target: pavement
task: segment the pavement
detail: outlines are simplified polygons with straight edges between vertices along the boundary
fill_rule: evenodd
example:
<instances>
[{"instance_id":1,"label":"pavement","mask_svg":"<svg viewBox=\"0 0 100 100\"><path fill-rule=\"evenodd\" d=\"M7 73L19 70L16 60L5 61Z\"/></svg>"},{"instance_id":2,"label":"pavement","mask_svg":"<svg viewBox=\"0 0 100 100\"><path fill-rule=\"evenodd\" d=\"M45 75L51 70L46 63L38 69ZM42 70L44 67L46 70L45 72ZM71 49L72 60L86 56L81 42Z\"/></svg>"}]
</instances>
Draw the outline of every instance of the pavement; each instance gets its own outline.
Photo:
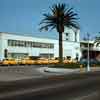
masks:
<instances>
[{"instance_id":1,"label":"pavement","mask_svg":"<svg viewBox=\"0 0 100 100\"><path fill-rule=\"evenodd\" d=\"M64 74L69 73L67 74L72 73L86 72L85 73L87 72L87 68L80 68L72 69L58 68L53 68L45 67L44 71L50 73L63 73ZM94 72L92 71L100 71L100 67L92 67L91 66L90 71Z\"/></svg>"},{"instance_id":2,"label":"pavement","mask_svg":"<svg viewBox=\"0 0 100 100\"><path fill-rule=\"evenodd\" d=\"M85 73L86 71L86 69L85 68L79 69L71 69L57 68L48 68L48 66L41 66L43 67L39 66L34 66L36 65L32 66L28 66L29 65L25 66L0 66L0 81L5 81L5 82L9 81L13 81L27 79L33 79L31 78L36 79L50 76L59 75L67 74L78 73L82 72ZM100 71L100 68L98 67L93 67L92 66L91 71Z\"/></svg>"},{"instance_id":3,"label":"pavement","mask_svg":"<svg viewBox=\"0 0 100 100\"><path fill-rule=\"evenodd\" d=\"M86 73L80 74L64 75L55 77L51 77L45 78L38 80L37 81L33 79L29 80L23 80L15 82L8 82L0 83L0 100L100 100L100 78L99 79L100 73L100 72L95 72L93 73ZM95 99L98 98L99 98L99 99Z\"/></svg>"}]
</instances>

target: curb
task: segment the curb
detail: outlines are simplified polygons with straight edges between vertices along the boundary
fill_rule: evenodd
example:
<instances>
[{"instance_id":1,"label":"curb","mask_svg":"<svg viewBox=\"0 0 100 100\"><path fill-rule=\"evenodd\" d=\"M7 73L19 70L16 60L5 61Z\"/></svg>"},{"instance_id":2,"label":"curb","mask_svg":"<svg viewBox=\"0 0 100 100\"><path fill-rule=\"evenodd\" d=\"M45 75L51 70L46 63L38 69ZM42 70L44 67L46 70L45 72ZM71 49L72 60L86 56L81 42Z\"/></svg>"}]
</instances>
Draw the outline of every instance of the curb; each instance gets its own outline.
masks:
<instances>
[{"instance_id":1,"label":"curb","mask_svg":"<svg viewBox=\"0 0 100 100\"><path fill-rule=\"evenodd\" d=\"M59 68L50 68L46 67L48 68L44 69L44 72L55 73L69 73L78 72L79 70L78 69L76 70L69 69Z\"/></svg>"}]
</instances>

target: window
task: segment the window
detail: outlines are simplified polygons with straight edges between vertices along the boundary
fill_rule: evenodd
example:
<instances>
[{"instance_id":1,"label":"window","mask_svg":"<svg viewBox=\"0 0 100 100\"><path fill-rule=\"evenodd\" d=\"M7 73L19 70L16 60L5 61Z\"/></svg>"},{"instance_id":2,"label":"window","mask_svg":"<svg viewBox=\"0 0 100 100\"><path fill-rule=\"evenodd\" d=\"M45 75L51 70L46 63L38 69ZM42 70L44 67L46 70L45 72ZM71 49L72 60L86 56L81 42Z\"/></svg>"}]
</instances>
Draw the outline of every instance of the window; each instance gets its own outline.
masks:
<instances>
[{"instance_id":1,"label":"window","mask_svg":"<svg viewBox=\"0 0 100 100\"><path fill-rule=\"evenodd\" d=\"M12 41L10 40L8 40L8 46L12 46Z\"/></svg>"},{"instance_id":2,"label":"window","mask_svg":"<svg viewBox=\"0 0 100 100\"><path fill-rule=\"evenodd\" d=\"M75 42L77 42L77 32L75 32Z\"/></svg>"},{"instance_id":3,"label":"window","mask_svg":"<svg viewBox=\"0 0 100 100\"><path fill-rule=\"evenodd\" d=\"M66 40L69 40L67 37Z\"/></svg>"},{"instance_id":4,"label":"window","mask_svg":"<svg viewBox=\"0 0 100 100\"><path fill-rule=\"evenodd\" d=\"M35 42L32 42L32 47L34 47L35 46Z\"/></svg>"},{"instance_id":5,"label":"window","mask_svg":"<svg viewBox=\"0 0 100 100\"><path fill-rule=\"evenodd\" d=\"M70 33L66 33L66 36L70 35L68 34Z\"/></svg>"},{"instance_id":6,"label":"window","mask_svg":"<svg viewBox=\"0 0 100 100\"><path fill-rule=\"evenodd\" d=\"M54 44L50 43L45 43L35 42L27 41L13 40L8 40L8 46L14 46L25 47L29 47L42 48L54 48Z\"/></svg>"},{"instance_id":7,"label":"window","mask_svg":"<svg viewBox=\"0 0 100 100\"><path fill-rule=\"evenodd\" d=\"M16 42L16 40L12 40L12 46L15 46Z\"/></svg>"},{"instance_id":8,"label":"window","mask_svg":"<svg viewBox=\"0 0 100 100\"><path fill-rule=\"evenodd\" d=\"M40 57L47 58L53 58L54 56L54 54L50 53L40 53Z\"/></svg>"},{"instance_id":9,"label":"window","mask_svg":"<svg viewBox=\"0 0 100 100\"><path fill-rule=\"evenodd\" d=\"M68 42L69 38L69 33L66 33L66 39Z\"/></svg>"}]
</instances>

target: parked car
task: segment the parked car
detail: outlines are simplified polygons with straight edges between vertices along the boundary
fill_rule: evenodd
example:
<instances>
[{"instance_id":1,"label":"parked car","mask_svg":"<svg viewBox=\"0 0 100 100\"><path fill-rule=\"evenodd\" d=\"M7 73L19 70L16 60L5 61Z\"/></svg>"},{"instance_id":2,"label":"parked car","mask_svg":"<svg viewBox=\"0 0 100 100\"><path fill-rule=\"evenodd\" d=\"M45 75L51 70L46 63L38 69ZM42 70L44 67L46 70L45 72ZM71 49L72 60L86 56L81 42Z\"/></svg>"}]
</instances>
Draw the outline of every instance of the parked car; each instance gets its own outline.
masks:
<instances>
[{"instance_id":1,"label":"parked car","mask_svg":"<svg viewBox=\"0 0 100 100\"><path fill-rule=\"evenodd\" d=\"M58 64L59 62L59 60L55 59L50 59L49 62L49 64Z\"/></svg>"},{"instance_id":2,"label":"parked car","mask_svg":"<svg viewBox=\"0 0 100 100\"><path fill-rule=\"evenodd\" d=\"M21 60L20 64L24 65L27 64L25 65L30 65L35 64L36 61L34 60L32 60L28 58L25 58Z\"/></svg>"},{"instance_id":3,"label":"parked car","mask_svg":"<svg viewBox=\"0 0 100 100\"><path fill-rule=\"evenodd\" d=\"M80 64L87 64L88 62L88 60L84 58L82 59L80 59ZM89 63L92 64L96 64L98 62L94 59L89 59Z\"/></svg>"},{"instance_id":4,"label":"parked car","mask_svg":"<svg viewBox=\"0 0 100 100\"><path fill-rule=\"evenodd\" d=\"M3 59L2 64L3 65L16 65L17 63L15 59Z\"/></svg>"},{"instance_id":5,"label":"parked car","mask_svg":"<svg viewBox=\"0 0 100 100\"><path fill-rule=\"evenodd\" d=\"M49 60L45 58L40 58L36 60L36 64L48 64L49 62L48 63Z\"/></svg>"}]
</instances>

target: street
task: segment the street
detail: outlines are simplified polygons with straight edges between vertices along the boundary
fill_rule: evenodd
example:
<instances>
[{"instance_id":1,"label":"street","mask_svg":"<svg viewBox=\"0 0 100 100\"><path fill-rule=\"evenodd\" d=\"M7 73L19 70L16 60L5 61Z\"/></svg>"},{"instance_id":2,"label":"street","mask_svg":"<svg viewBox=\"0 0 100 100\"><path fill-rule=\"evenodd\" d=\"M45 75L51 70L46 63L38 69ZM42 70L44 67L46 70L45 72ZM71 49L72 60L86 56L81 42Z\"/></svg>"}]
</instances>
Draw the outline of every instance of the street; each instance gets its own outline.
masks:
<instances>
[{"instance_id":1,"label":"street","mask_svg":"<svg viewBox=\"0 0 100 100\"><path fill-rule=\"evenodd\" d=\"M88 73L80 73L68 75L55 75L41 78L35 79L22 80L11 82L1 82L0 87L0 100L100 100L100 72L90 72Z\"/></svg>"},{"instance_id":2,"label":"street","mask_svg":"<svg viewBox=\"0 0 100 100\"><path fill-rule=\"evenodd\" d=\"M60 73L56 72L57 73L53 72L44 72L45 69L47 69L48 65L20 65L22 66L18 65L14 65L16 66L0 66L0 81L9 81L20 80L30 78L35 78L33 79L39 78L46 77L54 75L59 75L64 74L64 72ZM65 74L68 74L66 73L70 74L70 73L69 69Z\"/></svg>"}]
</instances>

